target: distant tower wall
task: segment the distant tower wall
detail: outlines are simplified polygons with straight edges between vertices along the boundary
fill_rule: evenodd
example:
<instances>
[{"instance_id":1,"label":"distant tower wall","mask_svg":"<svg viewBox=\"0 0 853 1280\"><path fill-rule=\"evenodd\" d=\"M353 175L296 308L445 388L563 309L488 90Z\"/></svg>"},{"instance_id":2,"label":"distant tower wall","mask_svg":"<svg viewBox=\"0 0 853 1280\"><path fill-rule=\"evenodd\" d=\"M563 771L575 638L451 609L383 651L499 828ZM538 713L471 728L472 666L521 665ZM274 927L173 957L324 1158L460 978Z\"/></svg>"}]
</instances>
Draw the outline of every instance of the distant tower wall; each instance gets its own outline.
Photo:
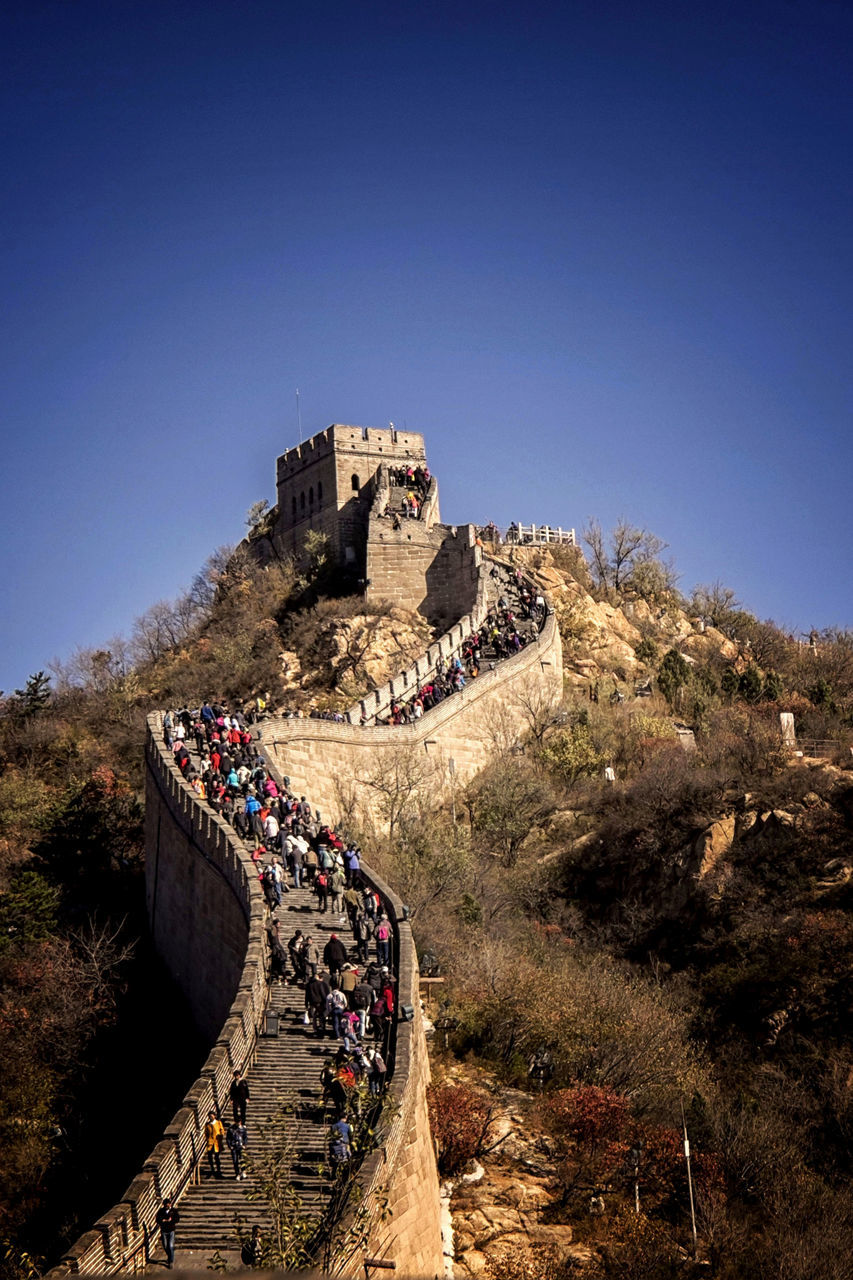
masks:
<instances>
[{"instance_id":1,"label":"distant tower wall","mask_svg":"<svg viewBox=\"0 0 853 1280\"><path fill-rule=\"evenodd\" d=\"M285 452L277 459L277 489L278 517L272 537L278 553L300 554L307 532L313 529L328 534L337 561L364 572L368 520L375 490L375 478L380 465L426 464L423 435L413 432L334 424L304 443Z\"/></svg>"}]
</instances>

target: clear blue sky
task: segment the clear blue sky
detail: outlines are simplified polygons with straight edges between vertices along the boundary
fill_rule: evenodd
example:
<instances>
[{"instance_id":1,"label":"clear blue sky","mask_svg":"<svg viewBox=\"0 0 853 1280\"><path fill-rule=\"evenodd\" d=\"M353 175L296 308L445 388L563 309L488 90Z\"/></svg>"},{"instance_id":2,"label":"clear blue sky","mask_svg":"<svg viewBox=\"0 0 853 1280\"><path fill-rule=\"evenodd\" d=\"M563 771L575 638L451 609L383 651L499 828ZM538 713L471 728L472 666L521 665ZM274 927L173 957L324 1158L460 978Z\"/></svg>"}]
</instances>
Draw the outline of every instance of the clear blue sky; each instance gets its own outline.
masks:
<instances>
[{"instance_id":1,"label":"clear blue sky","mask_svg":"<svg viewBox=\"0 0 853 1280\"><path fill-rule=\"evenodd\" d=\"M721 577L758 614L794 628L852 625L851 526L853 347L853 11L847 3L751 3L365 4L29 1L4 4L0 24L3 180L0 196L2 501L5 601L0 639L0 688L10 690L53 658L106 641L156 600L176 594L216 546L240 539L245 511L260 496L274 501L274 457L296 441L295 387L306 435L335 421L423 430L447 519L611 524L623 514L668 540L686 588Z\"/></svg>"}]
</instances>

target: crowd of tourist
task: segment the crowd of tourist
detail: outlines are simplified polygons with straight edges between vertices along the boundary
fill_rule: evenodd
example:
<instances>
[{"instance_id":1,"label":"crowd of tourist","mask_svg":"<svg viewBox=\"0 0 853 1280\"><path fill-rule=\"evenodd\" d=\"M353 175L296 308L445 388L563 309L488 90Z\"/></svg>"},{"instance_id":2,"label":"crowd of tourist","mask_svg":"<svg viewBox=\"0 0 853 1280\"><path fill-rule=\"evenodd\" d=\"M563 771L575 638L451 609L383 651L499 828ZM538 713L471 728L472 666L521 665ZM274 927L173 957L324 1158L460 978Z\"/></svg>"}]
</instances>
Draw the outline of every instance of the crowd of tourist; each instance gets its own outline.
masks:
<instances>
[{"instance_id":1,"label":"crowd of tourist","mask_svg":"<svg viewBox=\"0 0 853 1280\"><path fill-rule=\"evenodd\" d=\"M543 596L537 594L517 570L506 582L504 591L487 614L480 627L465 639L457 653L449 659L439 658L433 675L407 700L393 700L386 716L376 720L376 724L395 725L415 723L424 713L464 688L484 670L494 669L496 663L517 653L537 638L547 614L547 607Z\"/></svg>"},{"instance_id":2,"label":"crowd of tourist","mask_svg":"<svg viewBox=\"0 0 853 1280\"><path fill-rule=\"evenodd\" d=\"M396 487L414 491L423 498L428 491L431 479L431 474L428 466L408 464L400 467L389 467L388 471L390 484Z\"/></svg>"},{"instance_id":3,"label":"crowd of tourist","mask_svg":"<svg viewBox=\"0 0 853 1280\"><path fill-rule=\"evenodd\" d=\"M391 518L395 528L401 527L400 518L419 519L430 486L431 476L429 467L410 464L398 467L389 467L388 471L390 487L394 490L402 490L402 496L394 492L390 495L386 509L382 514Z\"/></svg>"},{"instance_id":4,"label":"crowd of tourist","mask_svg":"<svg viewBox=\"0 0 853 1280\"><path fill-rule=\"evenodd\" d=\"M393 930L382 901L362 875L360 850L352 840L342 839L305 797L292 792L289 776L277 783L242 712L231 712L224 703L204 701L198 710L168 711L163 720L164 739L183 775L197 796L228 821L250 848L269 913L267 929L273 982L304 988L304 1027L319 1038L332 1037L340 1046L322 1069L323 1105L333 1105L336 1125L348 1108L360 1108L363 1094L378 1096L384 1087L390 1028L396 1004L393 958ZM285 943L277 913L285 895L300 888L313 894L318 916L327 916L339 932L331 932L325 944L307 928L298 928ZM245 1098L228 1131L214 1115L205 1132L211 1174L221 1178L220 1150L230 1149L237 1179L243 1177L241 1158L247 1139ZM345 928L353 934L350 946L341 935ZM338 1149L337 1164L344 1158Z\"/></svg>"}]
</instances>

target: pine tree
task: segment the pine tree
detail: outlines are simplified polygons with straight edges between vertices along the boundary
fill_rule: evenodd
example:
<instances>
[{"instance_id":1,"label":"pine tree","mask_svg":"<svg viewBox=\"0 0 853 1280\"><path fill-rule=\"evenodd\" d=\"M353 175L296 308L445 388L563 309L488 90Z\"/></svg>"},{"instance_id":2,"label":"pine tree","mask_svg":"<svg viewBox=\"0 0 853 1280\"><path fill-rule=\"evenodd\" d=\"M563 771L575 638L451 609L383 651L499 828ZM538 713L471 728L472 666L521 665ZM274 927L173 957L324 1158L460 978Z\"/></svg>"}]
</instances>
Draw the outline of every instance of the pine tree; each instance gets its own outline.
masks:
<instances>
[{"instance_id":1,"label":"pine tree","mask_svg":"<svg viewBox=\"0 0 853 1280\"><path fill-rule=\"evenodd\" d=\"M750 663L739 679L738 692L743 699L750 703L757 703L762 696L763 682L761 674L758 668L754 663Z\"/></svg>"},{"instance_id":2,"label":"pine tree","mask_svg":"<svg viewBox=\"0 0 853 1280\"><path fill-rule=\"evenodd\" d=\"M664 657L658 671L658 687L672 708L676 705L679 690L684 688L688 685L691 675L690 667L682 655L675 649L670 649Z\"/></svg>"},{"instance_id":3,"label":"pine tree","mask_svg":"<svg viewBox=\"0 0 853 1280\"><path fill-rule=\"evenodd\" d=\"M16 689L14 695L17 700L21 714L26 718L37 715L47 707L51 699L50 678L41 670L28 677L24 690Z\"/></svg>"}]
</instances>

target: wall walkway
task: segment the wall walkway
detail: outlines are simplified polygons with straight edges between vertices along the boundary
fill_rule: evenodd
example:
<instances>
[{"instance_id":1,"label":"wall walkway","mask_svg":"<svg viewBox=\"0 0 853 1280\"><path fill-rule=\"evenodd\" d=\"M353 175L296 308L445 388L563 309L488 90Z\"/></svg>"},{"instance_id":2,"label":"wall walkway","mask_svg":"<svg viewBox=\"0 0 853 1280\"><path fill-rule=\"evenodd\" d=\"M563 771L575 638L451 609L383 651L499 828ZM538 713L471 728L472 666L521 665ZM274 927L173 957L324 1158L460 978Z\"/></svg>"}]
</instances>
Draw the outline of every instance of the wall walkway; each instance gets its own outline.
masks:
<instances>
[{"instance_id":1,"label":"wall walkway","mask_svg":"<svg viewBox=\"0 0 853 1280\"><path fill-rule=\"evenodd\" d=\"M146 889L153 937L214 1046L165 1133L120 1201L71 1247L51 1275L120 1273L145 1268L155 1244L154 1216L164 1195L179 1199L198 1180L204 1122L209 1110L225 1111L232 1071L252 1064L268 999L265 906L253 862L230 826L198 800L163 747L160 715L149 716L146 750ZM444 786L468 780L495 747L514 741L528 725L525 697L562 695L562 655L557 621L549 615L537 640L408 726L372 727L307 719L274 719L263 722L261 746L279 772L290 775L292 789L310 796L328 821L341 811L347 798L341 790L374 767L385 767L407 752L428 762ZM395 1262L398 1276L426 1278L443 1274L437 1179L425 1098L429 1064L419 1003L417 960L410 928L397 895L363 866L363 872L381 894L393 926L398 967L398 1009L409 1005L413 1020L396 1022L390 1090L395 1115L382 1146L364 1162L360 1175L362 1213L370 1223L370 1254ZM388 697L408 695L431 674L442 647L440 642L404 679L414 687L389 686ZM353 1280L363 1274L362 1250L341 1250L330 1262L331 1273ZM461 624L456 644L480 622L479 603Z\"/></svg>"},{"instance_id":2,"label":"wall walkway","mask_svg":"<svg viewBox=\"0 0 853 1280\"><path fill-rule=\"evenodd\" d=\"M120 1201L71 1247L49 1276L114 1274L144 1270L158 1246L155 1215L166 1194L180 1202L185 1193L202 1183L203 1127L210 1109L228 1116L227 1096L234 1069L247 1070L258 1052L258 1039L269 997L265 907L254 863L230 826L198 800L163 747L160 715L151 715L148 722L146 807L147 893L154 939L194 1009L199 1023L216 1043L165 1133ZM394 1116L386 1143L364 1163L359 1178L361 1211L371 1225L370 1252L396 1261L399 1276L437 1277L442 1269L437 1178L426 1107L425 1087L429 1066L419 1005L417 961L409 924L394 893L363 866L363 875L381 894L394 930L399 1005L411 1006L414 1019L395 1023L389 1059ZM361 1255L343 1250L331 1262L334 1274L355 1278L363 1273ZM204 1232L205 1213L194 1213L197 1249L215 1248ZM220 1245L224 1253L234 1237L228 1215L221 1223ZM311 1063L308 1080L288 1081L316 1089L319 1065ZM308 1197L316 1202L320 1191L315 1178ZM198 1253L189 1259L198 1267Z\"/></svg>"},{"instance_id":3,"label":"wall walkway","mask_svg":"<svg viewBox=\"0 0 853 1280\"><path fill-rule=\"evenodd\" d=\"M529 726L526 697L562 696L562 649L555 617L549 614L538 640L483 674L410 725L368 727L314 719L274 718L262 722L262 745L282 773L290 777L292 790L311 795L324 814L333 815L346 808L347 787L355 780L382 769L408 752L428 759L441 792L470 779L496 749L515 742ZM399 697L409 696L426 677L407 678L407 683L393 682ZM450 772L449 760L454 760L454 773Z\"/></svg>"}]
</instances>

